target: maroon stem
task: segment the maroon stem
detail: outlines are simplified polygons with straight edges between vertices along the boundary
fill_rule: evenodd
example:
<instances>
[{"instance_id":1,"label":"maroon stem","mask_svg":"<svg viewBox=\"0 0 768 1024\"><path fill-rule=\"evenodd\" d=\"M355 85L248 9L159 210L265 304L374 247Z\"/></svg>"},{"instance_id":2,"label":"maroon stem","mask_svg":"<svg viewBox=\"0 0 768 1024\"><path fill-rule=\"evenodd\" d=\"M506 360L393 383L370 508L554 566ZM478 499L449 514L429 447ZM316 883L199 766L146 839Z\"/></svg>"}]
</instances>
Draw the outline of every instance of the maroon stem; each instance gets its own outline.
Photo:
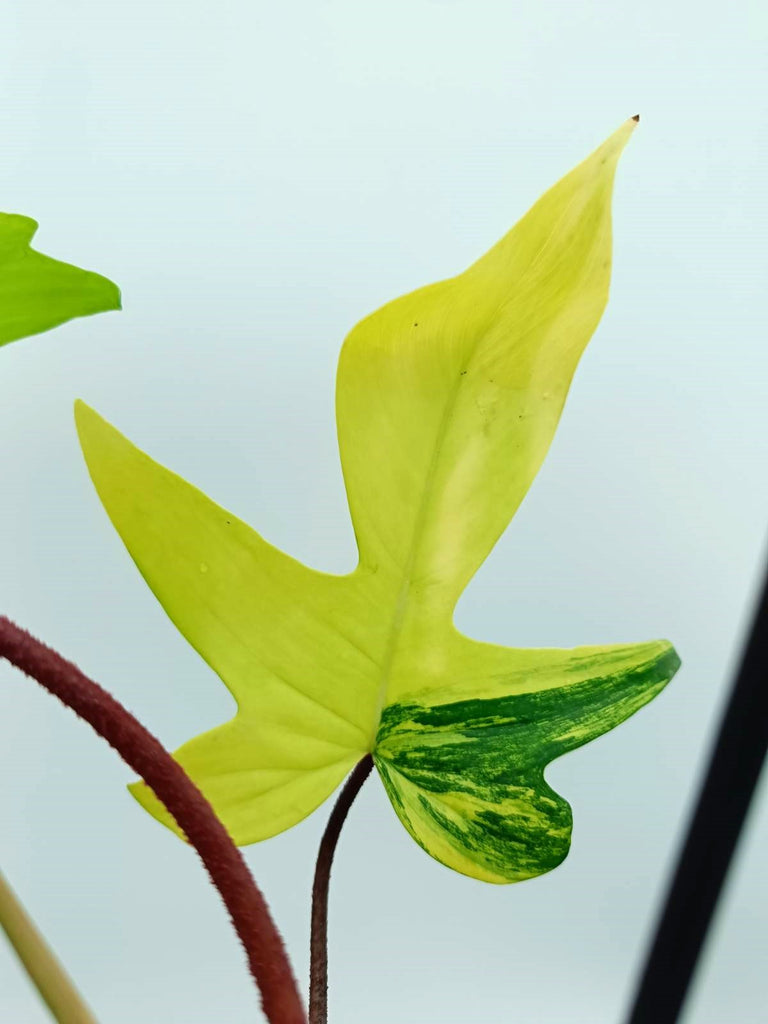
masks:
<instances>
[{"instance_id":1,"label":"maroon stem","mask_svg":"<svg viewBox=\"0 0 768 1024\"><path fill-rule=\"evenodd\" d=\"M332 811L318 850L312 896L310 959L309 1024L327 1024L327 985L328 973L327 942L328 896L330 875L334 854L340 833L350 808L360 789L373 768L373 757L369 753L357 765L348 778Z\"/></svg>"},{"instance_id":2,"label":"maroon stem","mask_svg":"<svg viewBox=\"0 0 768 1024\"><path fill-rule=\"evenodd\" d=\"M306 1016L284 945L266 904L242 856L208 802L181 767L150 732L115 699L67 660L0 615L0 655L33 678L90 724L150 786L166 807L199 855L214 885L218 889L245 950L251 972L260 990L263 1010L271 1024L306 1024Z\"/></svg>"}]
</instances>

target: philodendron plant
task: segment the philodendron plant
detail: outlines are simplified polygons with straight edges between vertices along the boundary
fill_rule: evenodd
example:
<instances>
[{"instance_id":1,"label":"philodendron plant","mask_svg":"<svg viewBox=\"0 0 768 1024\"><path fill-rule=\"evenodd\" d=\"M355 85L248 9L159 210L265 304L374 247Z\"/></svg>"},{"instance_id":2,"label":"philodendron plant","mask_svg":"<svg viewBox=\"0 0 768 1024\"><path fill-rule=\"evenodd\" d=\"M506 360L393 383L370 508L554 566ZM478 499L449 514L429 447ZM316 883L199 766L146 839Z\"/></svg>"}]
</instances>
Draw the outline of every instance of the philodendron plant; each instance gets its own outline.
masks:
<instances>
[{"instance_id":1,"label":"philodendron plant","mask_svg":"<svg viewBox=\"0 0 768 1024\"><path fill-rule=\"evenodd\" d=\"M611 197L617 161L638 120L634 117L544 195L510 232L464 273L400 297L366 318L351 331L340 352L336 398L339 448L360 561L347 575L329 575L301 565L176 474L156 463L85 404L76 403L77 429L91 476L109 517L145 579L175 625L223 681L238 703L235 718L186 743L174 755L238 846L267 839L307 817L350 775L323 839L313 894L310 1020L316 1024L327 1018L325 943L328 880L336 837L355 793L374 764L397 815L416 842L440 863L484 882L511 883L549 871L567 856L571 832L571 807L544 779L547 763L616 726L659 693L680 665L667 640L560 650L508 648L470 640L452 625L457 600L508 524L530 486L551 443L578 360L601 317L608 298L611 256ZM130 788L142 806L164 824L190 839L189 829L147 776Z\"/></svg>"}]
</instances>

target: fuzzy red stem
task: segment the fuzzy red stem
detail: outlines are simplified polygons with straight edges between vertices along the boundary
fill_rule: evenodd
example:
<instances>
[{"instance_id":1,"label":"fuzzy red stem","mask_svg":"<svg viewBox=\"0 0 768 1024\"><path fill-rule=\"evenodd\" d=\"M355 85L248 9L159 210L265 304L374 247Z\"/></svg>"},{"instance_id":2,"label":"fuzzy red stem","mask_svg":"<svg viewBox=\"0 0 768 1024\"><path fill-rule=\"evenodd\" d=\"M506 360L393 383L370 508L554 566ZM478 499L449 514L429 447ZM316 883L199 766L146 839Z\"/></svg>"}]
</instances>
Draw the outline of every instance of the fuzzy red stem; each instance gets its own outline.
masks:
<instances>
[{"instance_id":1,"label":"fuzzy red stem","mask_svg":"<svg viewBox=\"0 0 768 1024\"><path fill-rule=\"evenodd\" d=\"M242 856L208 802L180 766L151 733L115 699L67 660L0 615L0 655L33 678L90 724L150 786L166 807L199 855L214 885L218 889L245 950L251 972L260 990L263 1010L271 1024L306 1024L306 1016L284 945L266 904Z\"/></svg>"}]
</instances>

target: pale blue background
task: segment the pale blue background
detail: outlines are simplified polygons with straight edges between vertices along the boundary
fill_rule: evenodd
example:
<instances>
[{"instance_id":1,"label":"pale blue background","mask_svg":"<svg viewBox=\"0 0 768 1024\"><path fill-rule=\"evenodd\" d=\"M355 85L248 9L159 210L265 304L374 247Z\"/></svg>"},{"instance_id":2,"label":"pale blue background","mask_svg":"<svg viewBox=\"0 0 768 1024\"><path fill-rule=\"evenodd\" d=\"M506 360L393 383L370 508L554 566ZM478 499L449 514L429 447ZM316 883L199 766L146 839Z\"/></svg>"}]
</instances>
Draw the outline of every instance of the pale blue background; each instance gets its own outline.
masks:
<instances>
[{"instance_id":1,"label":"pale blue background","mask_svg":"<svg viewBox=\"0 0 768 1024\"><path fill-rule=\"evenodd\" d=\"M121 547L87 481L71 421L71 400L81 395L138 442L298 557L328 571L349 568L354 553L335 445L332 394L337 348L352 324L387 298L460 270L499 237L540 193L632 113L644 118L620 167L615 204L615 274L610 307L579 371L550 457L513 524L462 600L457 623L477 638L534 646L672 638L686 665L668 691L623 728L552 766L548 778L575 806L573 854L557 872L523 885L495 888L454 875L425 856L396 821L377 778L368 782L343 837L331 896L331 1024L619 1024L746 625L768 518L766 382L766 16L762 2L480 0L357 2L5 0L0 11L0 208L37 217L42 250L111 275L123 288L125 310L11 346L0 354L0 608L59 648L119 696L171 747L231 714L225 689L169 624ZM141 812L123 790L131 775L88 729L7 666L0 666L0 863L86 992L103 1024L243 1024L258 1018L251 984L225 917L191 853ZM752 1024L765 1018L768 906L764 870L768 817L764 784L686 1018L686 1024ZM303 982L307 967L308 890L326 807L296 829L246 853L272 904ZM39 1024L46 1019L7 949L0 947L0 1021Z\"/></svg>"}]
</instances>

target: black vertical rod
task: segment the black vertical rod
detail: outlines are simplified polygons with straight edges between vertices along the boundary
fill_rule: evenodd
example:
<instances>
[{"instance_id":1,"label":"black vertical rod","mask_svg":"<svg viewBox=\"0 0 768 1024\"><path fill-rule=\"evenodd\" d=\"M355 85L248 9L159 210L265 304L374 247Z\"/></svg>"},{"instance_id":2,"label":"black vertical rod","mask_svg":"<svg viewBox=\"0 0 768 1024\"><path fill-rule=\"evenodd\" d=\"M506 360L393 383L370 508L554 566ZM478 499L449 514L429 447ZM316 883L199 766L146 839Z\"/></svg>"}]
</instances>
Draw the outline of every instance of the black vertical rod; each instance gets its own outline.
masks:
<instances>
[{"instance_id":1,"label":"black vertical rod","mask_svg":"<svg viewBox=\"0 0 768 1024\"><path fill-rule=\"evenodd\" d=\"M700 793L629 1015L627 1024L675 1024L682 1007L759 778L768 745L768 579L767 575L751 629Z\"/></svg>"}]
</instances>

